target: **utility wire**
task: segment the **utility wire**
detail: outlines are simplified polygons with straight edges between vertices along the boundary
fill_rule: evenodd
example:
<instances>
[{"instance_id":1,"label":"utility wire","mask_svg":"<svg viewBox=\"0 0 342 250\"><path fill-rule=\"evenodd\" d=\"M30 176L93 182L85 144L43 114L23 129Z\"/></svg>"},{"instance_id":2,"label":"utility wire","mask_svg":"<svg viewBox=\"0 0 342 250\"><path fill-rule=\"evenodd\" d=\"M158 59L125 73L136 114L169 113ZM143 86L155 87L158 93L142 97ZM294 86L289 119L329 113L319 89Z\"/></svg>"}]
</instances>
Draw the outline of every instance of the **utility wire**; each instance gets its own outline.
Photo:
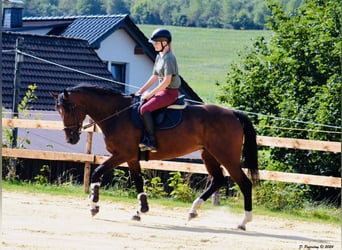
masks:
<instances>
[{"instance_id":1,"label":"utility wire","mask_svg":"<svg viewBox=\"0 0 342 250\"><path fill-rule=\"evenodd\" d=\"M24 52L19 50L17 50L17 52L25 56L27 56L43 62L47 63L72 71L89 76L95 78L102 80L111 82L122 85L131 87L137 89L141 89L137 86L128 84L103 77L92 74L79 70L59 64L52 61L41 58ZM323 124L311 122L303 121L295 119L282 118L280 117L270 115L266 115L259 113L247 111L239 110L235 110L237 111L258 116L262 116L274 119L281 120L298 123L323 127L336 129L340 129L341 127ZM200 104L204 104L205 103L189 99L184 99L187 101L194 103ZM5 52L12 52L15 50L9 50Z\"/></svg>"},{"instance_id":2,"label":"utility wire","mask_svg":"<svg viewBox=\"0 0 342 250\"><path fill-rule=\"evenodd\" d=\"M36 56L26 53L22 51L18 50L18 53L22 54L22 55L30 57L40 61L54 65L68 70L72 71L89 76L95 78L111 82L122 85L128 86L134 88L139 89L139 87L132 85L131 85L117 81L103 77L92 74L79 70L69 67L53 62Z\"/></svg>"},{"instance_id":3,"label":"utility wire","mask_svg":"<svg viewBox=\"0 0 342 250\"><path fill-rule=\"evenodd\" d=\"M340 129L341 127L329 125L317 123L304 121L293 119L283 118L275 116L270 115L266 115L258 113L246 111L240 111L243 112L248 113L254 115L260 116L264 116L270 118L292 122L300 123L308 125L312 125L317 126L329 128ZM239 111L241 110L236 110Z\"/></svg>"}]
</instances>

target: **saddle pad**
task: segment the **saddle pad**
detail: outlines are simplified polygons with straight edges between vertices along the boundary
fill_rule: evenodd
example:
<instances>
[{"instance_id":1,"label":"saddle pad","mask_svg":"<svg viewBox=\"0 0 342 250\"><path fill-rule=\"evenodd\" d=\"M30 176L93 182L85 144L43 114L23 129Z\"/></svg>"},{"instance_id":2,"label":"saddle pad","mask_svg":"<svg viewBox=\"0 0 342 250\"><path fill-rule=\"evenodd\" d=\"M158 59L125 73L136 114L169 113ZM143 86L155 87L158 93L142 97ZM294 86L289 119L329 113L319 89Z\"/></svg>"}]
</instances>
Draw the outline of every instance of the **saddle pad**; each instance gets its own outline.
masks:
<instances>
[{"instance_id":1,"label":"saddle pad","mask_svg":"<svg viewBox=\"0 0 342 250\"><path fill-rule=\"evenodd\" d=\"M182 122L183 110L181 109L170 109L164 108L159 110L152 112L152 114L155 124L155 129L158 130L165 130L173 128L177 126ZM136 127L140 129L144 129L144 125L141 117L139 113L139 105L136 105L132 108L131 113L131 118L134 125Z\"/></svg>"}]
</instances>

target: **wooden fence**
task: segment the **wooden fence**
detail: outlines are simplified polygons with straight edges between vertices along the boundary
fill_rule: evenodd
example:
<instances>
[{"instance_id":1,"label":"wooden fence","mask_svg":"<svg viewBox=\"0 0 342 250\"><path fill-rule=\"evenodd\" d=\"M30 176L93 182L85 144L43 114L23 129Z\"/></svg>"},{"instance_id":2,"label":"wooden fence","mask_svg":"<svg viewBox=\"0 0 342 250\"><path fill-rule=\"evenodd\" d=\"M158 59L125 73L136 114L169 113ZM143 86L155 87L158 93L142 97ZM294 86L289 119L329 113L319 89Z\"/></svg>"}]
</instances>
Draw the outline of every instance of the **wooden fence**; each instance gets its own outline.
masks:
<instances>
[{"instance_id":1,"label":"wooden fence","mask_svg":"<svg viewBox=\"0 0 342 250\"><path fill-rule=\"evenodd\" d=\"M84 181L85 191L88 191L91 164L100 164L108 157L103 155L95 155L91 153L92 135L95 132L101 132L98 127L94 126L85 130L87 133L87 143L84 155L80 153L57 152L49 151L22 149L18 149L2 148L2 155L8 157L30 159L39 159L48 160L85 162ZM295 139L263 136L257 136L257 142L259 146L281 147L305 150L313 150L337 153L341 152L341 142L331 142L312 140ZM265 180L299 183L322 186L341 188L341 178L337 177L321 176L304 174L288 173L274 171L260 170L260 179ZM207 174L204 164L192 163L187 163L175 161L141 161L142 168L169 171L176 171L196 173ZM31 128L40 129L61 130L63 127L62 122L41 120L14 119L2 118L2 127ZM121 165L126 167L128 165Z\"/></svg>"}]
</instances>

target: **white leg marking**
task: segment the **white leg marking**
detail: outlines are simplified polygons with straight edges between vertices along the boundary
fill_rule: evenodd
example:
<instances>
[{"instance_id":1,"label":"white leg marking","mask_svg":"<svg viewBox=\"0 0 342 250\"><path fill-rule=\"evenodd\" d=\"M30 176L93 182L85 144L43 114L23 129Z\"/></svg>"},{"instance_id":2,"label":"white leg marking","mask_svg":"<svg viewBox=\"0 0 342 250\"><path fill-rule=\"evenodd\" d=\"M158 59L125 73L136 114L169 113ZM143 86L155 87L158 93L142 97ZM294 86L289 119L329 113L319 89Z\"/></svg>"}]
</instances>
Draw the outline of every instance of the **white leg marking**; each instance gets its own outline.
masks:
<instances>
[{"instance_id":1,"label":"white leg marking","mask_svg":"<svg viewBox=\"0 0 342 250\"><path fill-rule=\"evenodd\" d=\"M239 229L246 230L246 225L247 223L252 221L252 211L245 211L245 216L241 224L239 225L238 226Z\"/></svg>"},{"instance_id":2,"label":"white leg marking","mask_svg":"<svg viewBox=\"0 0 342 250\"><path fill-rule=\"evenodd\" d=\"M201 206L204 202L204 200L200 198L197 198L193 203L191 208L189 212L189 214L192 214L197 215L197 211Z\"/></svg>"}]
</instances>

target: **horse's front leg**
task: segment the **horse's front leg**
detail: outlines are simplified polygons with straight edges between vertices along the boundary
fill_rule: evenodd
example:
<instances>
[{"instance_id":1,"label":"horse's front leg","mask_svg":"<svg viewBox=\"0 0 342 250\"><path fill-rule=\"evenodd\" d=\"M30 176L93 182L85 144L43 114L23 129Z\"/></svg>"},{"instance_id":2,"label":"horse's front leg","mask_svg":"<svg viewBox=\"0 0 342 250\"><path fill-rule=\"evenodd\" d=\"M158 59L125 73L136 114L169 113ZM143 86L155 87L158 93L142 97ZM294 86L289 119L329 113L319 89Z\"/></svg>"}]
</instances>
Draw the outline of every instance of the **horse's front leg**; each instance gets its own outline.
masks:
<instances>
[{"instance_id":1,"label":"horse's front leg","mask_svg":"<svg viewBox=\"0 0 342 250\"><path fill-rule=\"evenodd\" d=\"M91 206L90 211L92 216L95 216L99 211L99 204L98 206L99 198L99 193L101 182L102 176L107 172L111 170L120 165L120 164L124 162L120 160L116 157L112 156L109 158L103 163L96 168L92 174L91 179L91 183L90 188L91 186L91 191L89 195L90 204Z\"/></svg>"},{"instance_id":2,"label":"horse's front leg","mask_svg":"<svg viewBox=\"0 0 342 250\"><path fill-rule=\"evenodd\" d=\"M141 173L141 167L139 161L130 161L132 162L128 162L129 169L132 175L136 188L138 195L137 197L139 202L139 208L136 214L136 215L133 216L133 220L140 220L140 218L139 211L143 213L149 212L149 208L147 199L147 195L144 191L142 174Z\"/></svg>"}]
</instances>

